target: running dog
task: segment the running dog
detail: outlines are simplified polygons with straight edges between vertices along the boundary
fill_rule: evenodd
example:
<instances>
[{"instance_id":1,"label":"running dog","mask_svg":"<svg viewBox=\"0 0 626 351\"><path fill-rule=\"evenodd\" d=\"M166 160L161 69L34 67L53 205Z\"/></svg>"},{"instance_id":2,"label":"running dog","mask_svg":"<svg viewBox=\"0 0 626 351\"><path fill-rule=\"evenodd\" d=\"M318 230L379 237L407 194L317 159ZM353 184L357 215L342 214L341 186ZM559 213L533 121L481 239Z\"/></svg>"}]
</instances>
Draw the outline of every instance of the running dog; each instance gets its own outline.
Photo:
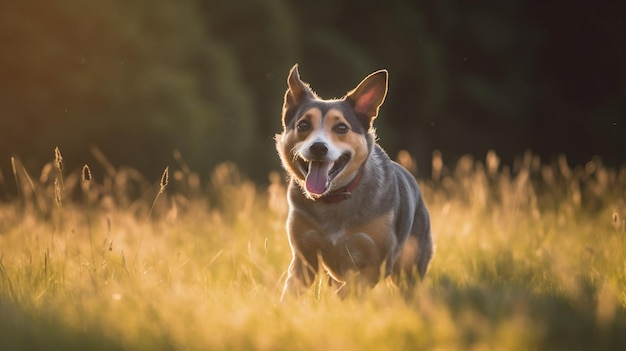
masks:
<instances>
[{"instance_id":1,"label":"running dog","mask_svg":"<svg viewBox=\"0 0 626 351\"><path fill-rule=\"evenodd\" d=\"M412 284L417 276L424 278L433 253L429 214L416 181L408 171L392 160L377 143L373 123L387 94L388 71L380 70L369 75L353 90L340 99L326 100L319 98L300 77L297 64L289 72L282 114L283 132L275 137L277 151L289 178L288 193L289 212L287 222L288 239L293 254L281 300L288 295L299 295L313 283L317 274L323 270L330 276L342 296L357 288L372 287L382 278L390 276L397 278L403 276Z\"/></svg>"}]
</instances>

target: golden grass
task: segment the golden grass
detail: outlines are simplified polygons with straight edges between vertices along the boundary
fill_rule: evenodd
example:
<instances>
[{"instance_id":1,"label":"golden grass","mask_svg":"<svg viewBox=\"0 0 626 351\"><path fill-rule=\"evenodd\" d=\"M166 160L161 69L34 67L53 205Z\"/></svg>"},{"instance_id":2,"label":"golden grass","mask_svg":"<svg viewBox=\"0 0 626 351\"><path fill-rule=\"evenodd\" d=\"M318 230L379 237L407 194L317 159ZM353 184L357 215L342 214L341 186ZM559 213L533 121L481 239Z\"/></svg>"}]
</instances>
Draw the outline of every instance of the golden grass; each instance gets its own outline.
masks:
<instances>
[{"instance_id":1,"label":"golden grass","mask_svg":"<svg viewBox=\"0 0 626 351\"><path fill-rule=\"evenodd\" d=\"M365 296L341 301L321 281L302 299L278 303L290 255L284 227L286 208L283 175L272 172L268 187L261 187L245 179L230 162L217 166L208 183L203 185L178 154L179 169L164 172L161 179L148 180L133 170L108 167L106 175L91 174L90 168L64 174L59 150L56 159L35 178L13 159L14 182L20 190L13 200L0 204L0 349L121 349L336 350L443 350L616 349L626 347L626 167L616 171L603 166L598 158L581 167L570 168L563 157L553 164L542 164L537 157L527 153L511 168L499 165L497 154L490 152L483 163L464 156L453 169L445 169L439 154L434 154L432 179L420 182L431 213L437 251L426 280L416 288L413 298L405 298L392 283L384 281ZM400 159L412 169L410 156L404 153Z\"/></svg>"}]
</instances>

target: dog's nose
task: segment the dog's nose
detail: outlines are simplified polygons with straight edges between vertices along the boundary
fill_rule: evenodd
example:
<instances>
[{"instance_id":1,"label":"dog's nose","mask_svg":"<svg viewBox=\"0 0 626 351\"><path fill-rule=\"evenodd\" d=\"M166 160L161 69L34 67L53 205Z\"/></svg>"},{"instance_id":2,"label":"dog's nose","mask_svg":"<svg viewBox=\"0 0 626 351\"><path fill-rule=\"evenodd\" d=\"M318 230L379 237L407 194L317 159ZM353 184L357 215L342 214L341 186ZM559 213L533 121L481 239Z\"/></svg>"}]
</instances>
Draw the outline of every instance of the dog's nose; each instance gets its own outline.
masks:
<instances>
[{"instance_id":1,"label":"dog's nose","mask_svg":"<svg viewBox=\"0 0 626 351\"><path fill-rule=\"evenodd\" d=\"M326 144L322 142L314 142L310 147L310 151L314 156L318 157L322 157L326 155L328 151L328 148Z\"/></svg>"}]
</instances>

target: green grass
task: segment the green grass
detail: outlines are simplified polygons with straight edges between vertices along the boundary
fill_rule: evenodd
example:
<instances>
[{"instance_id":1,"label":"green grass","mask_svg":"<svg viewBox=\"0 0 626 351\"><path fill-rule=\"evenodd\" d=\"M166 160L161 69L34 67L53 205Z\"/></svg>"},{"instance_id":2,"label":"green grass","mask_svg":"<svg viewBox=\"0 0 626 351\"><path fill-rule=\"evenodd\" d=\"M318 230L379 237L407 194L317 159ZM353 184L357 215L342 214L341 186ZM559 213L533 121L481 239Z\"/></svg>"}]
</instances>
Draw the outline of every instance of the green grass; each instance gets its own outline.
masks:
<instances>
[{"instance_id":1,"label":"green grass","mask_svg":"<svg viewBox=\"0 0 626 351\"><path fill-rule=\"evenodd\" d=\"M286 207L282 174L270 174L271 186L262 188L242 178L232 164L219 165L206 185L181 162L177 170L170 166L169 185L156 175L150 181L131 169L114 169L109 164L105 174L94 174L90 181L81 180L81 172L65 172L53 162L37 175L29 175L16 159L12 177L0 178L0 188L19 187L19 195L0 204L0 350L39 350L43 349L236 350L613 350L626 348L626 168L609 170L596 159L581 167L569 168L564 159L545 165L528 153L511 168L499 166L496 154L490 153L484 163L465 157L452 169L445 169L435 156L433 177L420 183L430 210L437 249L428 276L409 299L387 280L362 297L340 301L325 284L317 284L302 299L278 303L290 255L284 227Z\"/></svg>"}]
</instances>

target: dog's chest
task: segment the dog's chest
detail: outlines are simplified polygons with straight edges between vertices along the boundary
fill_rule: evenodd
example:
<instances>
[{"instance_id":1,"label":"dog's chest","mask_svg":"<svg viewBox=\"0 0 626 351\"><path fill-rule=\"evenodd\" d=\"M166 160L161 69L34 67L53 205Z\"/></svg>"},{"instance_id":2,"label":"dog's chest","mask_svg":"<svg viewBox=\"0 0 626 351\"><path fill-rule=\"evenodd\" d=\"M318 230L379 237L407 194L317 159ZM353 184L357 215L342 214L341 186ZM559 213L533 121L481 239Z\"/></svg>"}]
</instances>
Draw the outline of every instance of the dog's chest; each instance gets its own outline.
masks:
<instances>
[{"instance_id":1,"label":"dog's chest","mask_svg":"<svg viewBox=\"0 0 626 351\"><path fill-rule=\"evenodd\" d=\"M320 254L325 268L337 279L342 280L348 270L357 271L363 267L372 264L378 265L394 249L397 244L395 229L393 211L367 217L350 213L342 215L336 212L329 211L307 218L297 216L293 218L296 222L291 233L300 251Z\"/></svg>"},{"instance_id":2,"label":"dog's chest","mask_svg":"<svg viewBox=\"0 0 626 351\"><path fill-rule=\"evenodd\" d=\"M347 203L345 204L349 206L333 205L326 205L317 207L310 211L307 219L324 239L336 245L341 239L356 233L364 233L373 237L386 236L390 234L395 220L394 211L390 210L381 212L362 210L356 210Z\"/></svg>"}]
</instances>

